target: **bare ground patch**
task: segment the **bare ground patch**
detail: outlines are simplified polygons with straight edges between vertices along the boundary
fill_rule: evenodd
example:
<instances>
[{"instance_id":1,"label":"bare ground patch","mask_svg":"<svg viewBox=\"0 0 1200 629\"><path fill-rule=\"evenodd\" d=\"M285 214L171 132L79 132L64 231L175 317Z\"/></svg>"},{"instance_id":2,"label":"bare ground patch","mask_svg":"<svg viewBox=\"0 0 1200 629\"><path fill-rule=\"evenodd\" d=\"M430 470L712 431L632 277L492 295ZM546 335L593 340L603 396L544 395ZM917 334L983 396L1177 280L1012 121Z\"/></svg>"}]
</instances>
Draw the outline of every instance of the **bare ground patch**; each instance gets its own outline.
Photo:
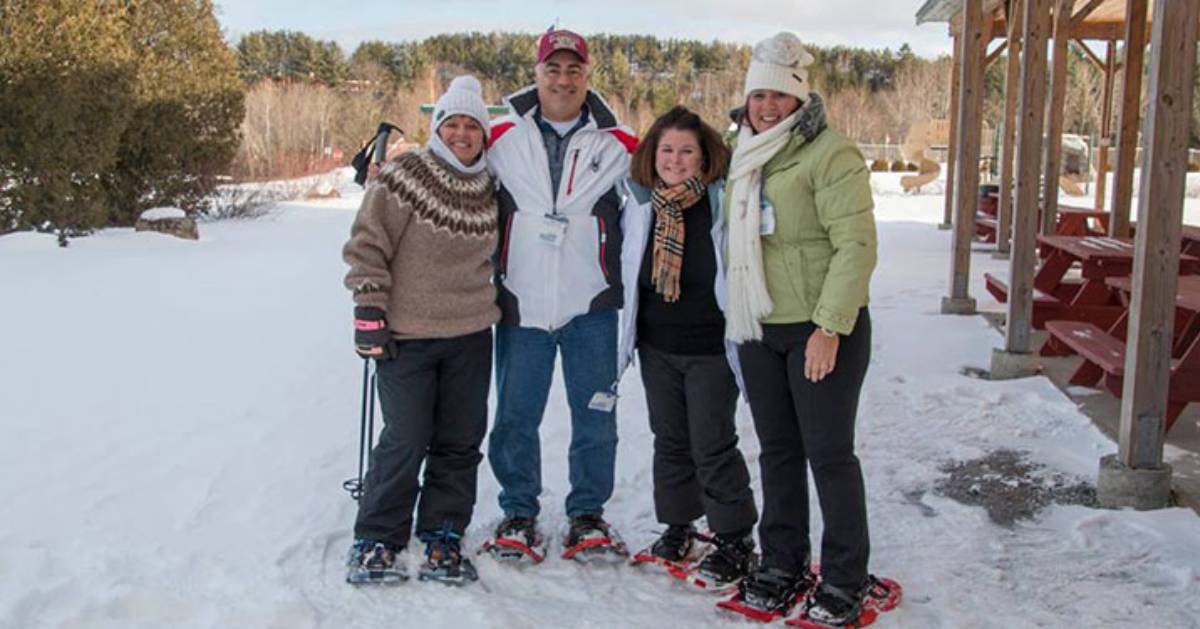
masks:
<instances>
[{"instance_id":1,"label":"bare ground patch","mask_svg":"<svg viewBox=\"0 0 1200 629\"><path fill-rule=\"evenodd\" d=\"M936 483L935 489L939 494L961 503L985 508L992 522L1004 526L1011 526L1020 520L1032 519L1049 504L1075 504L1094 507L1097 503L1094 486L1078 479L1046 471L1043 466L1028 461L1024 452L1002 449L973 460L946 463L941 469L947 476Z\"/></svg>"}]
</instances>

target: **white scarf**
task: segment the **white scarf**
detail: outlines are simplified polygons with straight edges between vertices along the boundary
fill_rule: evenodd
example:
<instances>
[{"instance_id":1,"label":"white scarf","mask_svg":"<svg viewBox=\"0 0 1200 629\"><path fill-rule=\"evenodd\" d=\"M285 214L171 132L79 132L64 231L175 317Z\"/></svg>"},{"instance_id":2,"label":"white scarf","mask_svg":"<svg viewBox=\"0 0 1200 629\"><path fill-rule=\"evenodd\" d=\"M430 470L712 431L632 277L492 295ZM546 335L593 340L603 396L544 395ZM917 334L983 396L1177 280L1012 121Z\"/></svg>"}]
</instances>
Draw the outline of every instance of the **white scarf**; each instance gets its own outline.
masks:
<instances>
[{"instance_id":1,"label":"white scarf","mask_svg":"<svg viewBox=\"0 0 1200 629\"><path fill-rule=\"evenodd\" d=\"M464 165L435 132L431 137L428 143L428 148L434 153L460 172L466 174L477 174L486 168L486 150L482 151L479 158L470 166Z\"/></svg>"},{"instance_id":2,"label":"white scarf","mask_svg":"<svg viewBox=\"0 0 1200 629\"><path fill-rule=\"evenodd\" d=\"M732 157L727 187L730 191L729 218L728 302L726 310L726 338L736 343L762 339L761 320L771 313L773 306L767 287L762 260L762 247L760 235L762 180L762 168L790 139L792 128L801 113L799 109L763 133L755 134L748 123L743 124L739 132L737 145Z\"/></svg>"}]
</instances>

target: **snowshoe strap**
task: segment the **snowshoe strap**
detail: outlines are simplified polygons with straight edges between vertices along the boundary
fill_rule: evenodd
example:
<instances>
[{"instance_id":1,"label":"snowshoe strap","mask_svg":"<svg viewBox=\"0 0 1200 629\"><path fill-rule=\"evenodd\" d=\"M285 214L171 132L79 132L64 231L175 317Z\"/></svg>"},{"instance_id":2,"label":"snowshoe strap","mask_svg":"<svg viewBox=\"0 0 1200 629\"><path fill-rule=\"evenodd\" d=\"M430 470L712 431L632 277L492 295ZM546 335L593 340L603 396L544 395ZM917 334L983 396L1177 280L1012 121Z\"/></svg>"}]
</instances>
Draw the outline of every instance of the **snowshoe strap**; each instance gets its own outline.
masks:
<instances>
[{"instance_id":1,"label":"snowshoe strap","mask_svg":"<svg viewBox=\"0 0 1200 629\"><path fill-rule=\"evenodd\" d=\"M870 596L874 598L885 598L890 595L892 591L890 586L879 579L874 575L868 575L867 584L867 591Z\"/></svg>"},{"instance_id":2,"label":"snowshoe strap","mask_svg":"<svg viewBox=\"0 0 1200 629\"><path fill-rule=\"evenodd\" d=\"M823 582L818 587L818 593L821 595L829 595L841 602L849 609L854 609L861 605L861 599L848 590L828 583Z\"/></svg>"},{"instance_id":3,"label":"snowshoe strap","mask_svg":"<svg viewBox=\"0 0 1200 629\"><path fill-rule=\"evenodd\" d=\"M748 590L774 595L783 593L794 588L797 580L796 576L781 570L771 569L766 569L757 572L743 582Z\"/></svg>"}]
</instances>

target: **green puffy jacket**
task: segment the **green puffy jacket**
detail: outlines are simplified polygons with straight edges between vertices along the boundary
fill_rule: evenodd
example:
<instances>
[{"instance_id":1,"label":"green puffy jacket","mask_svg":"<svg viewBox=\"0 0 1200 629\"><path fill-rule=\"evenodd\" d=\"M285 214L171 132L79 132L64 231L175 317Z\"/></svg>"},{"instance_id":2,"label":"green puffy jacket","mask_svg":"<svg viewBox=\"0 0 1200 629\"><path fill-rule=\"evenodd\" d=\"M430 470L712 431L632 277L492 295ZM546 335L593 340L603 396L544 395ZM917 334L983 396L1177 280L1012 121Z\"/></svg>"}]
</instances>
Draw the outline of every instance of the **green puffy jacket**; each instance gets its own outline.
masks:
<instances>
[{"instance_id":1,"label":"green puffy jacket","mask_svg":"<svg viewBox=\"0 0 1200 629\"><path fill-rule=\"evenodd\" d=\"M764 167L764 197L774 208L776 223L774 233L763 237L763 260L767 286L775 308L763 323L779 324L809 321L842 334L852 333L860 308L867 304L869 281L877 260L877 240L868 168L856 145L836 130L826 129L809 141L802 133L793 133L790 140Z\"/></svg>"}]
</instances>

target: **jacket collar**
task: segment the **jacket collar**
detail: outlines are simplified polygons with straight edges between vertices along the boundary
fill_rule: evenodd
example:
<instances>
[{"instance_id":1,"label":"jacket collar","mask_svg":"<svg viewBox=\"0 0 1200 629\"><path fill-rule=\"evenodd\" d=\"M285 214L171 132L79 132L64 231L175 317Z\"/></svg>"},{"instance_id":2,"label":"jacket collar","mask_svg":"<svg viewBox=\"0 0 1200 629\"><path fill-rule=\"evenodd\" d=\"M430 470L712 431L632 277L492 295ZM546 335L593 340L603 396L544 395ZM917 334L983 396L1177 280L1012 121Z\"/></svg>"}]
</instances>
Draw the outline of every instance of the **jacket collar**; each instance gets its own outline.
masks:
<instances>
[{"instance_id":1,"label":"jacket collar","mask_svg":"<svg viewBox=\"0 0 1200 629\"><path fill-rule=\"evenodd\" d=\"M589 124L593 121L598 129L603 130L617 127L619 123L613 111L600 95L596 91L589 89L585 101L585 105L589 113ZM505 101L516 115L523 118L528 118L539 104L536 85L531 85L507 97Z\"/></svg>"}]
</instances>

